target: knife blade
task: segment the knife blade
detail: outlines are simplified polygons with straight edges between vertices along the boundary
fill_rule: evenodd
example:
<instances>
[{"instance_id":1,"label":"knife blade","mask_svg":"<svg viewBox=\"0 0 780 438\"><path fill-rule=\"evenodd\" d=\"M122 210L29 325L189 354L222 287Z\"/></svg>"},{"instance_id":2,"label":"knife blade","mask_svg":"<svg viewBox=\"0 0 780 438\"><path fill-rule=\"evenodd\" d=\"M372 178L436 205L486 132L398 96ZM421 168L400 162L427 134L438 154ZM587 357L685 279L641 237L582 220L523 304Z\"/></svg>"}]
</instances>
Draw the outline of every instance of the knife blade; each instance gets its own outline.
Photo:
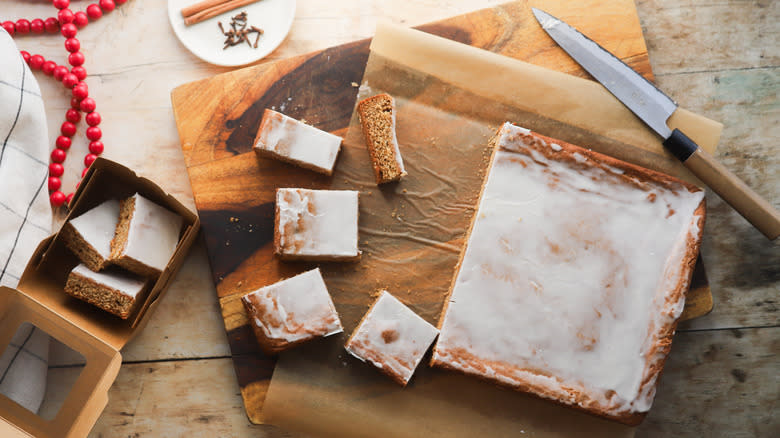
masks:
<instances>
[{"instance_id":1,"label":"knife blade","mask_svg":"<svg viewBox=\"0 0 780 438\"><path fill-rule=\"evenodd\" d=\"M772 241L780 235L780 212L678 129L669 129L667 119L677 110L677 104L653 84L600 45L561 20L537 8L532 8L533 13L543 30L568 54L640 119L664 139L663 145L692 172L768 238Z\"/></svg>"}]
</instances>

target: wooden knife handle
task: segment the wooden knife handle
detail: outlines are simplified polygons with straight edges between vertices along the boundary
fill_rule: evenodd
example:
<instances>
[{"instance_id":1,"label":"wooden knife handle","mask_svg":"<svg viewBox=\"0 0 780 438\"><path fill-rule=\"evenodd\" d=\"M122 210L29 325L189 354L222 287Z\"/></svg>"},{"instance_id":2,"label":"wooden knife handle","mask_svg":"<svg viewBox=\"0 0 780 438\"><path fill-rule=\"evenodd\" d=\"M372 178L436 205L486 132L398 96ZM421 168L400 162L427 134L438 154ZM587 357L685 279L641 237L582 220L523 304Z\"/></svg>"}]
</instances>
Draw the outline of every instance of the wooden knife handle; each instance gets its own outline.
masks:
<instances>
[{"instance_id":1,"label":"wooden knife handle","mask_svg":"<svg viewBox=\"0 0 780 438\"><path fill-rule=\"evenodd\" d=\"M679 130L675 129L672 135L663 144L677 155L688 169L730 205L768 238L772 241L780 235L780 212L754 191L735 175L708 153L699 147ZM681 151L688 157L681 157ZM690 155L684 152L690 150Z\"/></svg>"}]
</instances>

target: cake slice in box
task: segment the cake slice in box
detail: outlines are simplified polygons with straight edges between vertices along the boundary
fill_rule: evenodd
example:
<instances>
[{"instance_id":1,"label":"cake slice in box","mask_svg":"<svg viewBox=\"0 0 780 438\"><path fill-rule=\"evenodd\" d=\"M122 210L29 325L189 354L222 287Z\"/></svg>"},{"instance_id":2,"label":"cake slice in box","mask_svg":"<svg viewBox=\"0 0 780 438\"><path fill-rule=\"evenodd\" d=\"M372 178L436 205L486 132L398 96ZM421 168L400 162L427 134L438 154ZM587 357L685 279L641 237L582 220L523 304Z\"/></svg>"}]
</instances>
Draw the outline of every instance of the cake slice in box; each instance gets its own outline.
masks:
<instances>
[{"instance_id":1,"label":"cake slice in box","mask_svg":"<svg viewBox=\"0 0 780 438\"><path fill-rule=\"evenodd\" d=\"M382 291L381 295L376 300L346 343L345 348L348 352L362 361L367 361L395 380L399 384L406 386L424 355L437 335L438 330L386 291Z\"/></svg>"},{"instance_id":2,"label":"cake slice in box","mask_svg":"<svg viewBox=\"0 0 780 438\"><path fill-rule=\"evenodd\" d=\"M126 320L139 304L143 301L141 297L146 290L147 279L113 267L100 272L91 271L85 264L78 264L69 275L64 290L68 294L95 306Z\"/></svg>"},{"instance_id":3,"label":"cake slice in box","mask_svg":"<svg viewBox=\"0 0 780 438\"><path fill-rule=\"evenodd\" d=\"M398 180L407 174L405 170L396 135L396 126L395 103L393 97L383 93L365 99L359 102L357 110L366 143L370 156L377 184L381 184Z\"/></svg>"},{"instance_id":4,"label":"cake slice in box","mask_svg":"<svg viewBox=\"0 0 780 438\"><path fill-rule=\"evenodd\" d=\"M248 314L249 320L261 349L268 354L272 355L314 338L329 336L343 331L340 321L319 269L317 268L259 289L243 296L242 301Z\"/></svg>"},{"instance_id":5,"label":"cake slice in box","mask_svg":"<svg viewBox=\"0 0 780 438\"><path fill-rule=\"evenodd\" d=\"M75 218L69 220L63 226L61 234L67 247L86 265L93 271L100 271L108 265L111 252L110 242L113 238L120 215L119 200L107 200Z\"/></svg>"},{"instance_id":6,"label":"cake slice in box","mask_svg":"<svg viewBox=\"0 0 780 438\"><path fill-rule=\"evenodd\" d=\"M473 225L440 324L441 333L433 352L432 365L470 374L629 425L637 425L651 408L658 378L668 353L698 253L705 213L704 192L691 184L572 145L541 136L507 122L494 137L495 152Z\"/></svg>"},{"instance_id":7,"label":"cake slice in box","mask_svg":"<svg viewBox=\"0 0 780 438\"><path fill-rule=\"evenodd\" d=\"M136 193L136 194L120 202L120 217L114 238L111 243L111 262L137 274L150 277L159 275L165 268L176 250L183 221L180 216Z\"/></svg>"},{"instance_id":8,"label":"cake slice in box","mask_svg":"<svg viewBox=\"0 0 780 438\"><path fill-rule=\"evenodd\" d=\"M317 190L282 188L277 190L275 212L275 226L274 241L275 253L284 260L337 261L352 261L360 259L360 252L358 248L358 192L343 190Z\"/></svg>"},{"instance_id":9,"label":"cake slice in box","mask_svg":"<svg viewBox=\"0 0 780 438\"><path fill-rule=\"evenodd\" d=\"M266 108L255 140L255 144L253 148L257 155L270 157L284 161L327 175L331 175L342 141L341 137L318 129L280 113Z\"/></svg>"}]
</instances>

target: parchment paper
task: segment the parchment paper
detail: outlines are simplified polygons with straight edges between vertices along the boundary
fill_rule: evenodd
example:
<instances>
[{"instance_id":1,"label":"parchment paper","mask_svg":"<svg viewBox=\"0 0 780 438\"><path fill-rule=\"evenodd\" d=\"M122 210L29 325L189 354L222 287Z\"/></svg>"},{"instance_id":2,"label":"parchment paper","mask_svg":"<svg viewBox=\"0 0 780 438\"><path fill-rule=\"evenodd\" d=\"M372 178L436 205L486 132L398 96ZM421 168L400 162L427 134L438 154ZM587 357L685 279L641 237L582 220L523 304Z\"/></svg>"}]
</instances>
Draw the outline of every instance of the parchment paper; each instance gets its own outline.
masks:
<instances>
[{"instance_id":1,"label":"parchment paper","mask_svg":"<svg viewBox=\"0 0 780 438\"><path fill-rule=\"evenodd\" d=\"M432 324L437 324L478 198L490 154L488 140L506 119L538 132L669 173L687 177L686 171L663 151L660 140L599 85L409 29L381 25L374 40L358 98L384 91L396 97L397 134L408 175L400 183L377 188L358 121L354 112L330 188L360 189L360 246L364 256L357 265L323 264L323 274L343 322L345 333L296 348L279 358L262 413L270 424L316 436L352 437L599 436L633 436L633 429L543 401L469 377L429 368L426 357L408 387L403 389L382 374L345 353L342 346L380 289L386 288ZM679 109L672 122L706 149L713 151L722 128L719 124Z\"/></svg>"}]
</instances>

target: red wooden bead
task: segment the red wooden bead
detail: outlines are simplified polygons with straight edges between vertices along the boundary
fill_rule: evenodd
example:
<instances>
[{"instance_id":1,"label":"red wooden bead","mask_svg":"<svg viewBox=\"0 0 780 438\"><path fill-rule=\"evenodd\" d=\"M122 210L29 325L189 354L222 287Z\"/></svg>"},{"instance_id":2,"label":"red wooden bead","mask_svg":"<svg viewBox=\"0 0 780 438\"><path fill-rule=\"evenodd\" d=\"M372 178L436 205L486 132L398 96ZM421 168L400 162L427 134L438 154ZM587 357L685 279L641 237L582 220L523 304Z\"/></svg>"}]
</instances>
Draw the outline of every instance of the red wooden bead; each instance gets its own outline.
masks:
<instances>
[{"instance_id":1,"label":"red wooden bead","mask_svg":"<svg viewBox=\"0 0 780 438\"><path fill-rule=\"evenodd\" d=\"M72 137L76 132L76 128L75 124L65 121L61 126L61 131L62 135L69 137Z\"/></svg>"},{"instance_id":2,"label":"red wooden bead","mask_svg":"<svg viewBox=\"0 0 780 438\"><path fill-rule=\"evenodd\" d=\"M25 62L29 64L31 57L31 56L28 51L21 50L20 53L23 58Z\"/></svg>"},{"instance_id":3,"label":"red wooden bead","mask_svg":"<svg viewBox=\"0 0 780 438\"><path fill-rule=\"evenodd\" d=\"M70 138L66 136L62 135L57 137L55 144L58 149L61 149L66 151L70 148L72 143L71 138Z\"/></svg>"},{"instance_id":4,"label":"red wooden bead","mask_svg":"<svg viewBox=\"0 0 780 438\"><path fill-rule=\"evenodd\" d=\"M77 33L77 29L75 25L72 23L66 23L61 25L61 34L67 38L75 37Z\"/></svg>"},{"instance_id":5,"label":"red wooden bead","mask_svg":"<svg viewBox=\"0 0 780 438\"><path fill-rule=\"evenodd\" d=\"M79 82L77 77L73 74L72 73L68 73L63 77L62 81L63 85L67 88L70 89L72 88Z\"/></svg>"},{"instance_id":6,"label":"red wooden bead","mask_svg":"<svg viewBox=\"0 0 780 438\"><path fill-rule=\"evenodd\" d=\"M63 175L64 171L64 167L62 164L58 163L51 163L49 166L49 174L50 176L59 177Z\"/></svg>"},{"instance_id":7,"label":"red wooden bead","mask_svg":"<svg viewBox=\"0 0 780 438\"><path fill-rule=\"evenodd\" d=\"M89 18L94 20L98 19L102 17L102 11L98 5L96 4L91 4L86 8L86 12Z\"/></svg>"},{"instance_id":8,"label":"red wooden bead","mask_svg":"<svg viewBox=\"0 0 780 438\"><path fill-rule=\"evenodd\" d=\"M81 174L81 178L85 178L84 177L86 174L88 170L88 167L84 169L83 170ZM78 183L77 186L75 187L78 187Z\"/></svg>"},{"instance_id":9,"label":"red wooden bead","mask_svg":"<svg viewBox=\"0 0 780 438\"><path fill-rule=\"evenodd\" d=\"M2 23L3 28L7 31L9 35L14 36L15 32L15 24L11 21L6 21Z\"/></svg>"},{"instance_id":10,"label":"red wooden bead","mask_svg":"<svg viewBox=\"0 0 780 438\"><path fill-rule=\"evenodd\" d=\"M74 21L75 16L73 12L69 9L65 8L67 9L62 9L58 12L57 17L61 25L70 24Z\"/></svg>"},{"instance_id":11,"label":"red wooden bead","mask_svg":"<svg viewBox=\"0 0 780 438\"><path fill-rule=\"evenodd\" d=\"M81 114L78 110L71 108L66 111L66 120L75 124L79 122L81 118Z\"/></svg>"},{"instance_id":12,"label":"red wooden bead","mask_svg":"<svg viewBox=\"0 0 780 438\"><path fill-rule=\"evenodd\" d=\"M87 73L84 67L82 66L76 66L71 69L71 73L75 74L78 78L81 82L82 81L87 77Z\"/></svg>"},{"instance_id":13,"label":"red wooden bead","mask_svg":"<svg viewBox=\"0 0 780 438\"><path fill-rule=\"evenodd\" d=\"M89 21L88 18L87 14L83 11L79 11L74 14L74 19L73 23L79 28L81 28L87 25Z\"/></svg>"},{"instance_id":14,"label":"red wooden bead","mask_svg":"<svg viewBox=\"0 0 780 438\"><path fill-rule=\"evenodd\" d=\"M88 97L88 88L84 82L80 82L74 86L72 91L73 97L77 98L80 101Z\"/></svg>"},{"instance_id":15,"label":"red wooden bead","mask_svg":"<svg viewBox=\"0 0 780 438\"><path fill-rule=\"evenodd\" d=\"M74 38L69 38L65 41L64 45L67 51L72 53L73 52L78 52L80 49L80 43L78 39Z\"/></svg>"},{"instance_id":16,"label":"red wooden bead","mask_svg":"<svg viewBox=\"0 0 780 438\"><path fill-rule=\"evenodd\" d=\"M66 200L66 196L60 191L54 191L50 196L50 201L53 206L58 207L62 205L65 201Z\"/></svg>"},{"instance_id":17,"label":"red wooden bead","mask_svg":"<svg viewBox=\"0 0 780 438\"><path fill-rule=\"evenodd\" d=\"M67 155L65 151L61 149L56 149L56 148L52 151L51 156L51 160L55 163L61 163L65 160Z\"/></svg>"},{"instance_id":18,"label":"red wooden bead","mask_svg":"<svg viewBox=\"0 0 780 438\"><path fill-rule=\"evenodd\" d=\"M100 141L92 141L89 145L89 150L92 154L99 155L104 151L104 146L102 142Z\"/></svg>"},{"instance_id":19,"label":"red wooden bead","mask_svg":"<svg viewBox=\"0 0 780 438\"><path fill-rule=\"evenodd\" d=\"M45 61L41 68L44 73L48 75L52 75L54 70L56 67L56 63L52 61Z\"/></svg>"},{"instance_id":20,"label":"red wooden bead","mask_svg":"<svg viewBox=\"0 0 780 438\"><path fill-rule=\"evenodd\" d=\"M45 25L43 20L41 19L33 19L30 23L30 29L33 33L37 34L41 34L44 33L45 29Z\"/></svg>"},{"instance_id":21,"label":"red wooden bead","mask_svg":"<svg viewBox=\"0 0 780 438\"><path fill-rule=\"evenodd\" d=\"M89 167L97 158L98 157L94 154L87 154L84 159L84 165L87 167Z\"/></svg>"},{"instance_id":22,"label":"red wooden bead","mask_svg":"<svg viewBox=\"0 0 780 438\"><path fill-rule=\"evenodd\" d=\"M71 193L67 195L66 199L66 203L69 204L71 203L74 196L74 193Z\"/></svg>"},{"instance_id":23,"label":"red wooden bead","mask_svg":"<svg viewBox=\"0 0 780 438\"><path fill-rule=\"evenodd\" d=\"M20 34L21 35L26 34L30 32L30 22L26 19L20 19L15 22L16 32Z\"/></svg>"},{"instance_id":24,"label":"red wooden bead","mask_svg":"<svg viewBox=\"0 0 780 438\"><path fill-rule=\"evenodd\" d=\"M118 5L124 4L127 0L115 0L115 3Z\"/></svg>"},{"instance_id":25,"label":"red wooden bead","mask_svg":"<svg viewBox=\"0 0 780 438\"><path fill-rule=\"evenodd\" d=\"M69 63L73 66L80 66L85 62L85 58L82 52L76 52L75 53L71 53L68 57L68 59Z\"/></svg>"},{"instance_id":26,"label":"red wooden bead","mask_svg":"<svg viewBox=\"0 0 780 438\"><path fill-rule=\"evenodd\" d=\"M94 99L87 97L81 101L79 108L86 113L89 113L95 110L96 106Z\"/></svg>"},{"instance_id":27,"label":"red wooden bead","mask_svg":"<svg viewBox=\"0 0 780 438\"><path fill-rule=\"evenodd\" d=\"M59 65L58 64L53 71L53 75L56 80L61 81L68 72L68 68L64 66Z\"/></svg>"},{"instance_id":28,"label":"red wooden bead","mask_svg":"<svg viewBox=\"0 0 780 438\"><path fill-rule=\"evenodd\" d=\"M53 0L53 4L55 8L60 9L64 9L69 7L70 1L71 0Z\"/></svg>"},{"instance_id":29,"label":"red wooden bead","mask_svg":"<svg viewBox=\"0 0 780 438\"><path fill-rule=\"evenodd\" d=\"M101 139L102 135L102 130L98 127L90 126L92 127L87 128L86 133L87 138L92 141L96 141Z\"/></svg>"},{"instance_id":30,"label":"red wooden bead","mask_svg":"<svg viewBox=\"0 0 780 438\"><path fill-rule=\"evenodd\" d=\"M45 28L47 32L52 33L56 33L59 29L59 23L57 19L53 17L48 17L44 22Z\"/></svg>"},{"instance_id":31,"label":"red wooden bead","mask_svg":"<svg viewBox=\"0 0 780 438\"><path fill-rule=\"evenodd\" d=\"M112 12L115 8L115 2L112 0L99 0L99 5L101 9L107 12Z\"/></svg>"},{"instance_id":32,"label":"red wooden bead","mask_svg":"<svg viewBox=\"0 0 780 438\"><path fill-rule=\"evenodd\" d=\"M89 113L85 116L86 123L90 126L96 126L100 123L102 119L99 113L94 111Z\"/></svg>"},{"instance_id":33,"label":"red wooden bead","mask_svg":"<svg viewBox=\"0 0 780 438\"><path fill-rule=\"evenodd\" d=\"M32 55L30 59L29 64L32 69L41 69L43 64L46 60L40 55L35 54L37 55Z\"/></svg>"},{"instance_id":34,"label":"red wooden bead","mask_svg":"<svg viewBox=\"0 0 780 438\"><path fill-rule=\"evenodd\" d=\"M48 188L50 191L54 191L58 190L61 186L61 182L60 178L56 177L49 177L48 180Z\"/></svg>"},{"instance_id":35,"label":"red wooden bead","mask_svg":"<svg viewBox=\"0 0 780 438\"><path fill-rule=\"evenodd\" d=\"M72 108L76 109L80 109L80 104L81 100L75 97L72 97L70 103Z\"/></svg>"}]
</instances>

